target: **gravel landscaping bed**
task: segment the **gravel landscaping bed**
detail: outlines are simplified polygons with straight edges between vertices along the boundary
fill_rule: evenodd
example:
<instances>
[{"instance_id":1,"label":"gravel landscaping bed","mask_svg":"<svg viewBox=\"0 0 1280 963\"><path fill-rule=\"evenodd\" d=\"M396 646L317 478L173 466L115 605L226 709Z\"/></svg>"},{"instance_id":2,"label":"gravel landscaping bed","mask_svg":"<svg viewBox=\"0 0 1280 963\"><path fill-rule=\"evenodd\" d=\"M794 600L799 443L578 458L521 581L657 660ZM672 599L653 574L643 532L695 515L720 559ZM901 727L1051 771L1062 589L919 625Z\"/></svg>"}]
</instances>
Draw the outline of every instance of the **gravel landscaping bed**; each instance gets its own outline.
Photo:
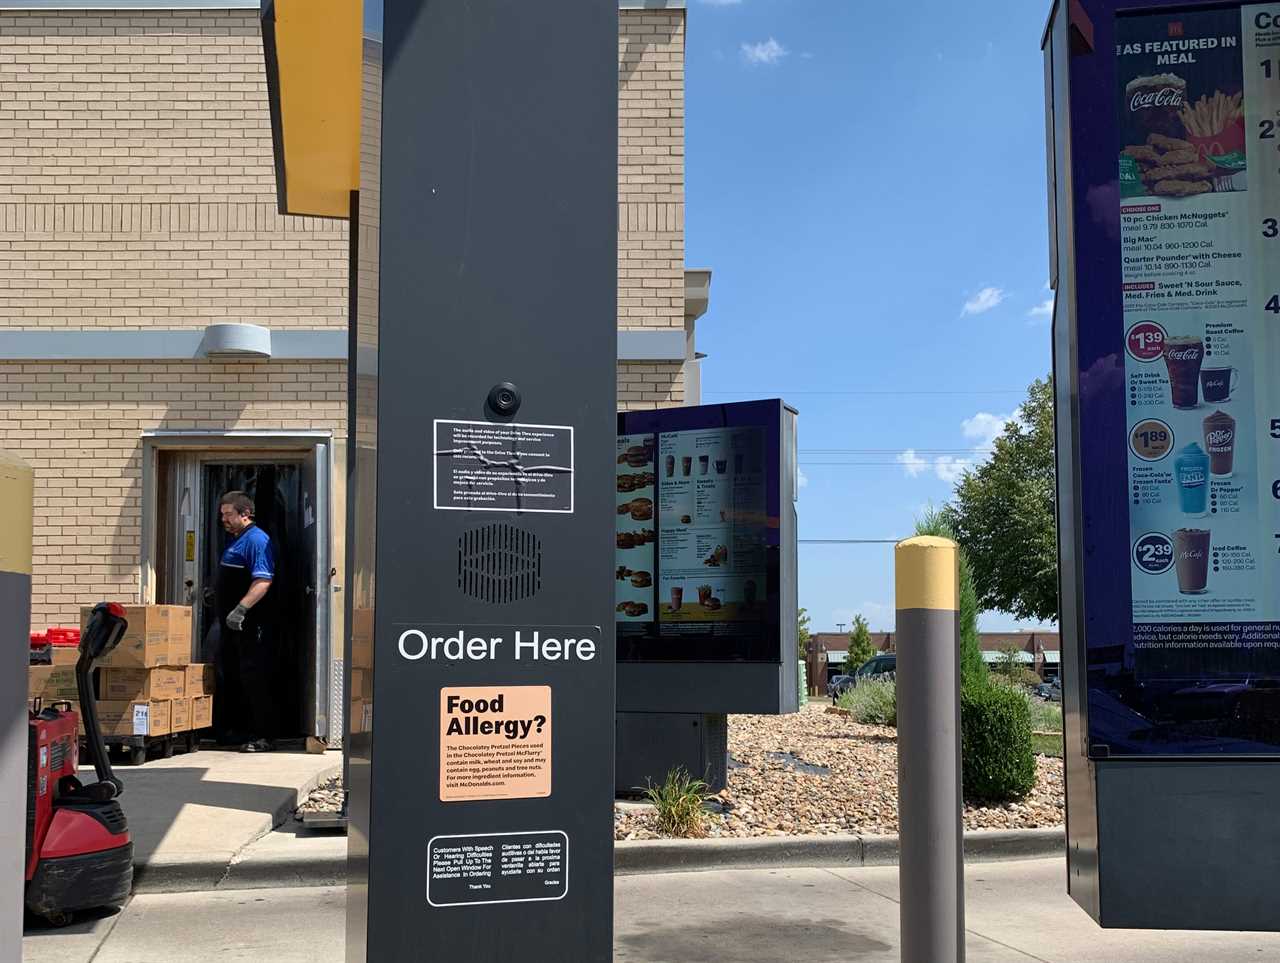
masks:
<instances>
[{"instance_id":1,"label":"gravel landscaping bed","mask_svg":"<svg viewBox=\"0 0 1280 963\"><path fill-rule=\"evenodd\" d=\"M710 799L709 837L859 834L897 834L896 729L856 724L846 716L826 713L826 703L815 701L796 714L779 716L729 716L730 773L728 789ZM1038 778L1031 795L1017 803L983 806L965 805L965 829L1051 828L1062 825L1064 813L1063 760L1037 756ZM615 840L659 839L652 808L630 804L615 807ZM298 808L297 813L335 811L341 806L341 780L336 777L320 785Z\"/></svg>"},{"instance_id":2,"label":"gravel landscaping bed","mask_svg":"<svg viewBox=\"0 0 1280 963\"><path fill-rule=\"evenodd\" d=\"M712 799L708 835L715 837L897 833L896 729L856 724L846 716L826 713L823 702L814 702L797 714L778 716L729 716L730 771L727 789ZM964 807L965 829L1015 829L1059 827L1064 821L1063 760L1037 756L1038 779L1030 795L1018 803ZM629 806L615 809L615 840L658 839L652 810Z\"/></svg>"}]
</instances>

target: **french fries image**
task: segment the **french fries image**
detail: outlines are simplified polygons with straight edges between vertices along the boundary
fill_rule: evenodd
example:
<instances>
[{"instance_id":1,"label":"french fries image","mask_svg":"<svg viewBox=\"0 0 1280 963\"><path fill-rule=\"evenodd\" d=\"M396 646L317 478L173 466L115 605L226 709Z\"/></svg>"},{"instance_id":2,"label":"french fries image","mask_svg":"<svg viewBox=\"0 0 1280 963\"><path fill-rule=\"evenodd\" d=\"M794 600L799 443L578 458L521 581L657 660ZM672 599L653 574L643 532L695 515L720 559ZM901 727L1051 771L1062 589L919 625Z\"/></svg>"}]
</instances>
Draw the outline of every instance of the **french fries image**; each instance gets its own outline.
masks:
<instances>
[{"instance_id":1,"label":"french fries image","mask_svg":"<svg viewBox=\"0 0 1280 963\"><path fill-rule=\"evenodd\" d=\"M1194 104L1185 104L1179 111L1179 115L1188 133L1198 137L1212 137L1221 133L1231 124L1241 117L1242 92L1228 96L1216 90L1213 96L1202 95Z\"/></svg>"}]
</instances>

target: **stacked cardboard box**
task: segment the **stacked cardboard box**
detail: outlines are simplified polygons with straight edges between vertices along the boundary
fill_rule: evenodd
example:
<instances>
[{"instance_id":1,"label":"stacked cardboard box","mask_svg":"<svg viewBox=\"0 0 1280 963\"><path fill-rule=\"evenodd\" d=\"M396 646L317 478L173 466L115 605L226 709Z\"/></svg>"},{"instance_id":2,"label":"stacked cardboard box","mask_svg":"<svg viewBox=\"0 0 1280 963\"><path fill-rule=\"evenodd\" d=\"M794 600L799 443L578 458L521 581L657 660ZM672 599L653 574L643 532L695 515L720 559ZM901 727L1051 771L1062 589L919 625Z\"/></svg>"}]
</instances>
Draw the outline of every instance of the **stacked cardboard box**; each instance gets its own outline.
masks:
<instances>
[{"instance_id":1,"label":"stacked cardboard box","mask_svg":"<svg viewBox=\"0 0 1280 963\"><path fill-rule=\"evenodd\" d=\"M180 733L212 726L213 667L190 662L192 639L192 608L185 606L126 606L129 626L117 647L99 662L97 686L100 718L105 735L163 735ZM82 631L86 627L92 608L81 610Z\"/></svg>"}]
</instances>

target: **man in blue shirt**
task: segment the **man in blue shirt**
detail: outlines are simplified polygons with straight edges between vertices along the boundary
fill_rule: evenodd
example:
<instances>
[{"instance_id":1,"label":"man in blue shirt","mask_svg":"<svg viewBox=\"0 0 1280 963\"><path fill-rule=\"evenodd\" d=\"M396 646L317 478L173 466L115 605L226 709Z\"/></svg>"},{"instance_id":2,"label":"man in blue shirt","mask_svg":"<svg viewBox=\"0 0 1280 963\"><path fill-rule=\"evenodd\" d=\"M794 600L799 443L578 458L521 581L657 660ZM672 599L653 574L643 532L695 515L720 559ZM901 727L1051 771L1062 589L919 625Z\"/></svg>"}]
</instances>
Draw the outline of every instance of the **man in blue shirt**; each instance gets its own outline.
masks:
<instances>
[{"instance_id":1,"label":"man in blue shirt","mask_svg":"<svg viewBox=\"0 0 1280 963\"><path fill-rule=\"evenodd\" d=\"M219 500L220 522L233 540L222 555L214 587L216 612L222 625L222 644L219 651L220 673L231 686L226 696L234 703L237 694L242 704L240 715L250 730L242 751L251 752L271 751L270 688L274 653L264 601L269 593L275 574L275 557L270 537L254 523L255 504L243 491L230 491ZM235 705L228 707L235 716Z\"/></svg>"}]
</instances>

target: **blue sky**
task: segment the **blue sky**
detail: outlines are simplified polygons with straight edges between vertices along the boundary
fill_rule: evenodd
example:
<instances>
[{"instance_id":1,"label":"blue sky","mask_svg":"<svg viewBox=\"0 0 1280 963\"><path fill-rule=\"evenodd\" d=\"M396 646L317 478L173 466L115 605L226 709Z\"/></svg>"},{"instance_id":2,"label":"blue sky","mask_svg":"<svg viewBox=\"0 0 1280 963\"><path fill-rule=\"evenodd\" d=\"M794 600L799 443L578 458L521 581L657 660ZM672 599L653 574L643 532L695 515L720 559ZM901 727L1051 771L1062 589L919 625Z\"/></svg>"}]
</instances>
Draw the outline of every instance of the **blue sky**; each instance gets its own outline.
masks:
<instances>
[{"instance_id":1,"label":"blue sky","mask_svg":"<svg viewBox=\"0 0 1280 963\"><path fill-rule=\"evenodd\" d=\"M687 42L687 265L714 269L710 312L699 323L698 348L710 356L704 363L704 403L781 396L800 409L800 538L892 538L909 535L922 507L947 501L959 470L980 453L1023 397L1026 385L1050 369L1042 70L1039 39L1048 3L982 2L962 8L937 0L902 5L846 0L689 0ZM816 630L832 630L861 611L877 630L893 628L892 546L800 546L800 594ZM981 627L993 630L1019 627L1008 614L986 613Z\"/></svg>"}]
</instances>

